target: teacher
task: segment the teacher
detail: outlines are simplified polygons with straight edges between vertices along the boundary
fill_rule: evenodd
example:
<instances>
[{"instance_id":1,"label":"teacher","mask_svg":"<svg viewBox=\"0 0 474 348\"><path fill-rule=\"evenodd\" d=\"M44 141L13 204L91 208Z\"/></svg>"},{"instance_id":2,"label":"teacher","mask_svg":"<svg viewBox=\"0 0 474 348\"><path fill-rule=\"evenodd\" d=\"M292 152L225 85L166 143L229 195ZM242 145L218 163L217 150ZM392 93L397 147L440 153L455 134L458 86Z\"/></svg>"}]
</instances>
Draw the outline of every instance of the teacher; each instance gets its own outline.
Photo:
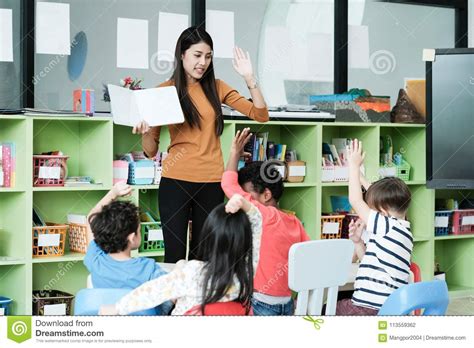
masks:
<instances>
[{"instance_id":1,"label":"teacher","mask_svg":"<svg viewBox=\"0 0 474 348\"><path fill-rule=\"evenodd\" d=\"M267 107L254 75L248 52L244 53L242 49L234 47L233 68L245 80L253 101L249 101L223 81L215 79L213 64L213 41L209 34L201 27L191 27L183 31L178 39L175 51L175 59L176 67L171 78L159 86L176 86L185 119L185 123L168 126L171 140L168 150L168 155L162 164L163 168L158 197L159 207L165 245L165 262L174 263L186 257L187 235L188 220L192 219L192 237L190 243L189 259L195 259L200 240L207 237L201 235L202 225L214 207L223 202L224 196L220 183L223 172L223 159L220 141L224 126L221 104L226 104L252 119L265 123L269 118ZM149 127L145 121L134 127L133 132L143 134L142 139L143 150L148 157L155 157L159 147L160 127Z\"/></svg>"}]
</instances>

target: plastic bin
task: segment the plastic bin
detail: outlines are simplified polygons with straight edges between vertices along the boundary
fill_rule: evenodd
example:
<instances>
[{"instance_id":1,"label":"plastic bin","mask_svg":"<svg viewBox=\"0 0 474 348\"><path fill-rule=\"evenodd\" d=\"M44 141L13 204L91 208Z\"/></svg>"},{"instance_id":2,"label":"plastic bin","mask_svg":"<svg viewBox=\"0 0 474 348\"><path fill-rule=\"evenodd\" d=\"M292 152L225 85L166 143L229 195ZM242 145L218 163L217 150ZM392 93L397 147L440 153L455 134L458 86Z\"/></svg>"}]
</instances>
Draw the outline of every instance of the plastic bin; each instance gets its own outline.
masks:
<instances>
[{"instance_id":1,"label":"plastic bin","mask_svg":"<svg viewBox=\"0 0 474 348\"><path fill-rule=\"evenodd\" d=\"M62 291L56 290L33 290L33 315L41 316L46 315L72 315L72 302L74 298L74 295Z\"/></svg>"},{"instance_id":2,"label":"plastic bin","mask_svg":"<svg viewBox=\"0 0 474 348\"><path fill-rule=\"evenodd\" d=\"M74 223L69 223L69 251L77 252L85 254L87 250L87 225Z\"/></svg>"},{"instance_id":3,"label":"plastic bin","mask_svg":"<svg viewBox=\"0 0 474 348\"><path fill-rule=\"evenodd\" d=\"M335 212L350 212L352 208L349 202L348 196L330 196L332 211Z\"/></svg>"},{"instance_id":4,"label":"plastic bin","mask_svg":"<svg viewBox=\"0 0 474 348\"><path fill-rule=\"evenodd\" d=\"M46 186L48 187L53 186L64 186L65 179L67 176L67 162L68 156L50 155L33 155L33 186L37 187Z\"/></svg>"},{"instance_id":5,"label":"plastic bin","mask_svg":"<svg viewBox=\"0 0 474 348\"><path fill-rule=\"evenodd\" d=\"M163 234L160 222L141 222L141 236L142 240L139 249L140 252L145 252L160 251L164 250L164 245Z\"/></svg>"},{"instance_id":6,"label":"plastic bin","mask_svg":"<svg viewBox=\"0 0 474 348\"><path fill-rule=\"evenodd\" d=\"M64 225L47 223L47 226L33 227L32 230L32 254L34 258L45 257L55 257L64 255L64 250L68 225Z\"/></svg>"},{"instance_id":7,"label":"plastic bin","mask_svg":"<svg viewBox=\"0 0 474 348\"><path fill-rule=\"evenodd\" d=\"M129 173L129 164L127 161L121 160L117 160L113 161L113 183L114 185L119 182L123 182L126 183L128 179Z\"/></svg>"},{"instance_id":8,"label":"plastic bin","mask_svg":"<svg viewBox=\"0 0 474 348\"><path fill-rule=\"evenodd\" d=\"M4 296L0 296L0 316L5 316L10 314L10 306L13 301L13 300L9 298Z\"/></svg>"},{"instance_id":9,"label":"plastic bin","mask_svg":"<svg viewBox=\"0 0 474 348\"><path fill-rule=\"evenodd\" d=\"M342 229L343 225L344 215L329 215L325 216L321 216L321 239L340 239L342 236Z\"/></svg>"},{"instance_id":10,"label":"plastic bin","mask_svg":"<svg viewBox=\"0 0 474 348\"><path fill-rule=\"evenodd\" d=\"M452 218L452 233L456 235L466 234L470 234L474 233L474 209L467 209L465 210L454 210Z\"/></svg>"},{"instance_id":11,"label":"plastic bin","mask_svg":"<svg viewBox=\"0 0 474 348\"><path fill-rule=\"evenodd\" d=\"M155 176L155 165L154 161L150 160L139 160L134 162L130 162L129 165L128 183L132 185L149 185L153 183Z\"/></svg>"},{"instance_id":12,"label":"plastic bin","mask_svg":"<svg viewBox=\"0 0 474 348\"><path fill-rule=\"evenodd\" d=\"M445 210L447 211L435 211L435 236L443 236L447 235L451 232L452 226L452 219L453 211Z\"/></svg>"}]
</instances>

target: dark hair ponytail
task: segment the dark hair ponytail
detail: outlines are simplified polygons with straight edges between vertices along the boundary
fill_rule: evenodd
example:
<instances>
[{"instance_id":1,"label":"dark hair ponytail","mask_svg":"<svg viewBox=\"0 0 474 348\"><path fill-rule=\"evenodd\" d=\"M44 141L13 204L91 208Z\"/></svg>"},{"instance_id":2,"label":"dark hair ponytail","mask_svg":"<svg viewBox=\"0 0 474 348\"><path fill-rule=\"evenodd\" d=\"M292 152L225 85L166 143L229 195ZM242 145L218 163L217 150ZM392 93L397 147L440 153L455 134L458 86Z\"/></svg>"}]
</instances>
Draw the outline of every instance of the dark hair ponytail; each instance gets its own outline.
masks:
<instances>
[{"instance_id":1,"label":"dark hair ponytail","mask_svg":"<svg viewBox=\"0 0 474 348\"><path fill-rule=\"evenodd\" d=\"M193 103L188 93L186 75L181 61L181 57L190 46L203 42L210 46L213 51L213 42L211 37L205 30L200 27L191 27L184 30L178 39L175 51L175 60L177 64L172 76L180 101L181 106L187 123L192 127L197 126L200 130L201 124L200 115L196 107ZM212 59L210 64L204 75L200 80L200 84L216 115L215 132L218 137L222 134L224 124L220 100L217 91Z\"/></svg>"},{"instance_id":2,"label":"dark hair ponytail","mask_svg":"<svg viewBox=\"0 0 474 348\"><path fill-rule=\"evenodd\" d=\"M201 305L201 310L204 314L204 308L208 304L220 301L234 283L234 277L236 277L240 286L238 298L236 300L246 307L246 314L250 311L250 302L253 291L252 238L251 224L246 214L241 210L234 214L225 213L225 204L223 203L213 209L206 220L202 230L202 235L206 236L200 245L197 254L197 259L205 262L203 287L202 292L203 301Z\"/></svg>"}]
</instances>

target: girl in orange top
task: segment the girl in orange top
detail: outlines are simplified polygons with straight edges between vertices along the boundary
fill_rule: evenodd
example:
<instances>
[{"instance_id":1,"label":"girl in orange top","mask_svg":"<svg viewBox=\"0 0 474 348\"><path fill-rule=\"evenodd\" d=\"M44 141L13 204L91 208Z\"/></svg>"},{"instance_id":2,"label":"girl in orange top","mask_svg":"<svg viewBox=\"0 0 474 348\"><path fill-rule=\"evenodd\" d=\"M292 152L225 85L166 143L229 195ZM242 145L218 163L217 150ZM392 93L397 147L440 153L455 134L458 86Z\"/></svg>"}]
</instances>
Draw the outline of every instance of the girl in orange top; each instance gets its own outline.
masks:
<instances>
[{"instance_id":1,"label":"girl in orange top","mask_svg":"<svg viewBox=\"0 0 474 348\"><path fill-rule=\"evenodd\" d=\"M163 169L158 198L165 245L165 262L173 263L186 257L187 233L188 220L192 219L192 236L189 259L196 258L197 247L202 239L201 230L205 220L214 207L223 202L224 196L220 183L223 172L223 160L220 139L224 126L221 104L225 104L259 122L268 122L268 112L264 99L253 75L253 71L248 52L244 53L239 47L234 48L233 66L237 73L243 77L249 89L253 103L247 100L223 81L215 79L212 60L213 48L212 37L201 27L190 27L181 34L177 42L175 53L176 68L171 78L159 86L175 85L185 118L184 124L169 125L171 142L168 148L168 155L163 162ZM157 153L159 145L160 127L150 127L144 121L134 127L133 132L143 134L142 141L143 149L147 156L154 157Z\"/></svg>"}]
</instances>

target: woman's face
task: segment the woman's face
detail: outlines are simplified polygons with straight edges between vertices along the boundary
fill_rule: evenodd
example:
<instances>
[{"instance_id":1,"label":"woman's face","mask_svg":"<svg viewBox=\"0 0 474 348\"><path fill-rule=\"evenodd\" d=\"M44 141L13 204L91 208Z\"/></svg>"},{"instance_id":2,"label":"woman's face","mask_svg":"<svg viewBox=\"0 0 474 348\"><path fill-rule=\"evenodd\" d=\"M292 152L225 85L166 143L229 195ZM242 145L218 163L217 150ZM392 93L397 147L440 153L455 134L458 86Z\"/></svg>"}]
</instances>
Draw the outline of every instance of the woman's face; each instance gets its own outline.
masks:
<instances>
[{"instance_id":1,"label":"woman's face","mask_svg":"<svg viewBox=\"0 0 474 348\"><path fill-rule=\"evenodd\" d=\"M201 42L190 46L184 53L181 57L183 66L188 80L188 82L195 82L203 77L204 74L207 70L212 60L212 51L210 46L203 42Z\"/></svg>"}]
</instances>

